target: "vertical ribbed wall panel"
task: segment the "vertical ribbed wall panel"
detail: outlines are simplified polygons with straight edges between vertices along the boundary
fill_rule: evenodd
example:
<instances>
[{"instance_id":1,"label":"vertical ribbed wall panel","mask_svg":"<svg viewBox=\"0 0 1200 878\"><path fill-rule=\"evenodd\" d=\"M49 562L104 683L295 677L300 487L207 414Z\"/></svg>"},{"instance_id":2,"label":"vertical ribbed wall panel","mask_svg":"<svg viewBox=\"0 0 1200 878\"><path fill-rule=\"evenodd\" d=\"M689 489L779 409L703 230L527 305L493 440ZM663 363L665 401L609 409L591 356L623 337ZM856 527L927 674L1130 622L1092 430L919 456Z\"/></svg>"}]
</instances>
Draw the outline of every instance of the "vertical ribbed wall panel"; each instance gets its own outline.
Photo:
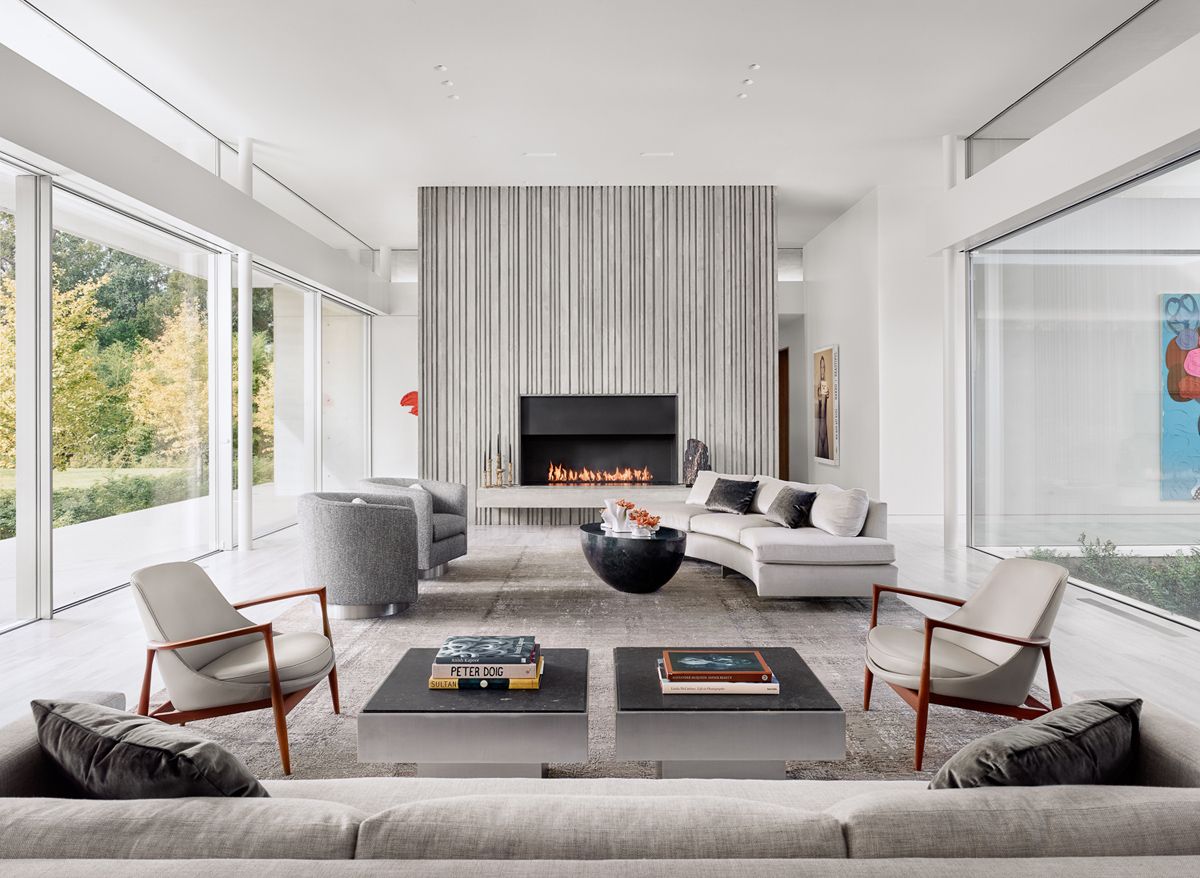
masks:
<instances>
[{"instance_id":1,"label":"vertical ribbed wall panel","mask_svg":"<svg viewBox=\"0 0 1200 878\"><path fill-rule=\"evenodd\" d=\"M678 394L680 455L688 438L699 438L710 446L714 468L731 472L774 473L777 467L777 353L774 189L770 187L605 187L423 187L420 197L421 475L468 484L472 503L488 445L518 448L519 397L530 394ZM477 523L575 523L595 517L589 510L516 511L478 510Z\"/></svg>"}]
</instances>

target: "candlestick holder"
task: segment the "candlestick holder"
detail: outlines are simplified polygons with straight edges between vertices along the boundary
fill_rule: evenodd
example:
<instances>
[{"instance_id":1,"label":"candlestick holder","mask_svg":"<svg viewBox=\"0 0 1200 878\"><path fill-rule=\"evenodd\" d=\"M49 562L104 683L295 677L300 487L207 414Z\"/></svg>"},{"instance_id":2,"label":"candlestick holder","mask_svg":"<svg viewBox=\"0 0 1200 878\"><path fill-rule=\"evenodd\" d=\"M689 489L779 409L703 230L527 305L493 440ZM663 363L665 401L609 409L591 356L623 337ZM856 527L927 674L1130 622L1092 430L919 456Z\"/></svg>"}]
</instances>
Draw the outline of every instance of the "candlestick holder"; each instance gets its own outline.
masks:
<instances>
[{"instance_id":1,"label":"candlestick holder","mask_svg":"<svg viewBox=\"0 0 1200 878\"><path fill-rule=\"evenodd\" d=\"M511 460L506 460L502 454L485 458L481 479L480 486L484 488L499 488L510 487L515 484L513 464Z\"/></svg>"}]
</instances>

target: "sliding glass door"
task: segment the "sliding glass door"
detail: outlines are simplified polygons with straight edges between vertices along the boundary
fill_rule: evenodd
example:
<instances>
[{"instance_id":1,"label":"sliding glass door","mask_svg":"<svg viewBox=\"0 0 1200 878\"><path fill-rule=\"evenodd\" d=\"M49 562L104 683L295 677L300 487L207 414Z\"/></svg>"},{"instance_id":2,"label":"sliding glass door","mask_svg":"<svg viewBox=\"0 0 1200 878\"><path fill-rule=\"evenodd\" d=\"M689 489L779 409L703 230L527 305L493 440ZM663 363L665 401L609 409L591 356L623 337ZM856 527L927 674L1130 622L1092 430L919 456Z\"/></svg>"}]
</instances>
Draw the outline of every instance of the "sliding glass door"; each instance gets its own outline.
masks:
<instances>
[{"instance_id":1,"label":"sliding glass door","mask_svg":"<svg viewBox=\"0 0 1200 878\"><path fill-rule=\"evenodd\" d=\"M16 571L16 375L16 215L15 170L0 162L0 630L33 617L36 612L28 587L19 595Z\"/></svg>"},{"instance_id":2,"label":"sliding glass door","mask_svg":"<svg viewBox=\"0 0 1200 878\"><path fill-rule=\"evenodd\" d=\"M52 411L54 606L62 607L127 582L132 571L147 564L195 557L214 549L213 508L209 492L209 293L215 261L214 252L58 189L54 201L52 333L53 345Z\"/></svg>"},{"instance_id":3,"label":"sliding glass door","mask_svg":"<svg viewBox=\"0 0 1200 878\"><path fill-rule=\"evenodd\" d=\"M133 570L155 563L195 559L236 540L237 296L233 256L164 226L52 184L52 180L0 164L0 631L126 585ZM322 487L351 489L369 472L369 315L257 265L253 274L253 361L253 534L260 537L295 523L298 495Z\"/></svg>"},{"instance_id":4,"label":"sliding glass door","mask_svg":"<svg viewBox=\"0 0 1200 878\"><path fill-rule=\"evenodd\" d=\"M272 273L254 272L254 470L255 482L253 506L254 535L259 537L295 523L298 496L315 488L316 443L314 387L306 374L306 364L315 357L315 330L305 324L313 322L312 303L319 294L288 283Z\"/></svg>"},{"instance_id":5,"label":"sliding glass door","mask_svg":"<svg viewBox=\"0 0 1200 878\"><path fill-rule=\"evenodd\" d=\"M972 544L1001 556L1024 555L1057 559L1070 568L1076 580L1171 614L1200 620L1200 256L1200 163L1181 166L971 252L973 375Z\"/></svg>"}]
</instances>

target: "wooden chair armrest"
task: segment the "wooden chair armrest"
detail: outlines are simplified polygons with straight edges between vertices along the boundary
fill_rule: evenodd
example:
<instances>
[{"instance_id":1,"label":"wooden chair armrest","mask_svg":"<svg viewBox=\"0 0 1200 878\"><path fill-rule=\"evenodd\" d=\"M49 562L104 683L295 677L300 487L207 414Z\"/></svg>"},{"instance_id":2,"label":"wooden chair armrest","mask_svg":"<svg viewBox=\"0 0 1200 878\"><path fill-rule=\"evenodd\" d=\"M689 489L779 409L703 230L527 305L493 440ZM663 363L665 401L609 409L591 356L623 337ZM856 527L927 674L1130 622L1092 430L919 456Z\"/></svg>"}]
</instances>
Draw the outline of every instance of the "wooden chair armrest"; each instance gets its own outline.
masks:
<instances>
[{"instance_id":1,"label":"wooden chair armrest","mask_svg":"<svg viewBox=\"0 0 1200 878\"><path fill-rule=\"evenodd\" d=\"M909 589L893 586L878 584L874 584L873 588L875 597L882 593L887 592L945 603L960 607L966 603L965 599L935 593Z\"/></svg>"},{"instance_id":2,"label":"wooden chair armrest","mask_svg":"<svg viewBox=\"0 0 1200 878\"><path fill-rule=\"evenodd\" d=\"M927 592L876 583L873 585L872 608L869 628L873 629L877 624L877 619L879 599L881 594L887 592L924 599L931 600L956 606L962 606L967 602L963 599L929 592Z\"/></svg>"},{"instance_id":3,"label":"wooden chair armrest","mask_svg":"<svg viewBox=\"0 0 1200 878\"><path fill-rule=\"evenodd\" d=\"M264 638L269 640L272 634L272 623L268 622L263 624L250 626L179 641L167 642L149 641L146 648L153 652L175 650L253 634L261 634Z\"/></svg>"},{"instance_id":4,"label":"wooden chair armrest","mask_svg":"<svg viewBox=\"0 0 1200 878\"><path fill-rule=\"evenodd\" d=\"M241 609L277 601L310 595L314 595L318 597L321 609L323 635L332 643L332 633L328 615L327 598L327 591L325 586L299 589L277 594L265 596L240 602L233 605L235 609Z\"/></svg>"},{"instance_id":5,"label":"wooden chair armrest","mask_svg":"<svg viewBox=\"0 0 1200 878\"><path fill-rule=\"evenodd\" d=\"M323 598L327 589L323 586L321 587L300 589L251 599L233 604L235 609L242 609L271 602L273 602L310 595L316 595Z\"/></svg>"},{"instance_id":6,"label":"wooden chair armrest","mask_svg":"<svg viewBox=\"0 0 1200 878\"><path fill-rule=\"evenodd\" d=\"M1025 647L1046 648L1050 646L1050 640L1046 638L1033 638L1008 635L970 627L942 620L926 618L925 625L927 634L938 628L942 628L988 639L1008 644Z\"/></svg>"}]
</instances>

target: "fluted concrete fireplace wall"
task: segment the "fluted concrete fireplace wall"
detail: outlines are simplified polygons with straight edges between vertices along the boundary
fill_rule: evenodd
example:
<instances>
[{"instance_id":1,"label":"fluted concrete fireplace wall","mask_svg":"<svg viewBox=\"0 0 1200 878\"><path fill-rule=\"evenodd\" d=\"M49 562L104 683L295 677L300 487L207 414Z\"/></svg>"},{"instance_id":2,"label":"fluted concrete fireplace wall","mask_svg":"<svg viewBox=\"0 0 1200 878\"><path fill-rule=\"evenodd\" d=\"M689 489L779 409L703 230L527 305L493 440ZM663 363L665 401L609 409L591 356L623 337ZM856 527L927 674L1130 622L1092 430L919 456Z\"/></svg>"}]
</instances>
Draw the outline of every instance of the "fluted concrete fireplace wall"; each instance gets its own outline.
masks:
<instances>
[{"instance_id":1,"label":"fluted concrete fireplace wall","mask_svg":"<svg viewBox=\"0 0 1200 878\"><path fill-rule=\"evenodd\" d=\"M715 468L741 472L774 472L777 461L777 428L774 207L772 186L716 187L437 187L421 189L420 247L421 383L421 472L424 477L466 482L473 500L484 456L497 442L519 462L520 398L533 395L602 394L672 394L678 398L678 454L689 437L708 443ZM477 523L590 521L592 511L545 509L522 511L479 509Z\"/></svg>"}]
</instances>

